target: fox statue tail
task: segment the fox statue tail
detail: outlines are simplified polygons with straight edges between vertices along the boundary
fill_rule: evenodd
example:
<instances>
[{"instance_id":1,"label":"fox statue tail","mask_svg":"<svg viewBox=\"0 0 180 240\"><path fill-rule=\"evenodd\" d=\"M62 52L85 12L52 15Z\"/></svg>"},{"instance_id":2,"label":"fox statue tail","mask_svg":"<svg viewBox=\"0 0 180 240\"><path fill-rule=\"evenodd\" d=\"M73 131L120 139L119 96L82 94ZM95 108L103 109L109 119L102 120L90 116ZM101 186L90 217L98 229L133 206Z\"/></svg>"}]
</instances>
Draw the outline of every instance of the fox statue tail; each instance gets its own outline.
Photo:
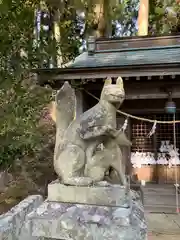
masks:
<instances>
[{"instance_id":1,"label":"fox statue tail","mask_svg":"<svg viewBox=\"0 0 180 240\"><path fill-rule=\"evenodd\" d=\"M52 119L56 122L56 138L55 153L54 157L56 160L59 151L58 150L61 143L61 141L64 135L64 133L75 117L76 102L75 91L70 85L68 82L65 82L63 86L61 88L57 93L55 98L55 102L53 104L51 114Z\"/></svg>"}]
</instances>

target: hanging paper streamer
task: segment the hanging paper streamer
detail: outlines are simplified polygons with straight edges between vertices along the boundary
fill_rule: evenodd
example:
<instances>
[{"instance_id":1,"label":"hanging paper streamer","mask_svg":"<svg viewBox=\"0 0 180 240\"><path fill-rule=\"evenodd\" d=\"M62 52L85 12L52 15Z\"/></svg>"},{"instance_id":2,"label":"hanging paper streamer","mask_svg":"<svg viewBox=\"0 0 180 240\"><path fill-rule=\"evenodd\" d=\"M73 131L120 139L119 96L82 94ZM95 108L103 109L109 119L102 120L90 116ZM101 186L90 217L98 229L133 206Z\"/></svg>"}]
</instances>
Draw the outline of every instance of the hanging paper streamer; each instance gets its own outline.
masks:
<instances>
[{"instance_id":1,"label":"hanging paper streamer","mask_svg":"<svg viewBox=\"0 0 180 240\"><path fill-rule=\"evenodd\" d=\"M157 164L162 165L167 165L168 163L168 161L165 153L158 153L157 158Z\"/></svg>"},{"instance_id":2,"label":"hanging paper streamer","mask_svg":"<svg viewBox=\"0 0 180 240\"><path fill-rule=\"evenodd\" d=\"M123 133L127 128L128 124L128 118L127 118L124 123L121 129L122 129Z\"/></svg>"},{"instance_id":3,"label":"hanging paper streamer","mask_svg":"<svg viewBox=\"0 0 180 240\"><path fill-rule=\"evenodd\" d=\"M131 162L134 168L141 168L142 165L149 165L149 164L151 165L156 164L156 161L154 157L154 153L150 152L140 152L136 151L138 152L132 152L131 155Z\"/></svg>"},{"instance_id":4,"label":"hanging paper streamer","mask_svg":"<svg viewBox=\"0 0 180 240\"><path fill-rule=\"evenodd\" d=\"M179 165L180 164L179 153L178 154L179 149L170 148L168 153L170 157L169 162L169 167L173 166L174 165Z\"/></svg>"},{"instance_id":5,"label":"hanging paper streamer","mask_svg":"<svg viewBox=\"0 0 180 240\"><path fill-rule=\"evenodd\" d=\"M177 148L175 149L174 145L169 143L171 142L168 140L163 140L165 141L161 141L161 144L159 149L160 153L158 153L158 155L157 164L164 165L169 165L169 168L173 166L174 165L180 165L179 153L179 149Z\"/></svg>"},{"instance_id":6,"label":"hanging paper streamer","mask_svg":"<svg viewBox=\"0 0 180 240\"><path fill-rule=\"evenodd\" d=\"M156 129L157 122L155 121L151 130L148 135L148 137L150 137L155 133Z\"/></svg>"}]
</instances>

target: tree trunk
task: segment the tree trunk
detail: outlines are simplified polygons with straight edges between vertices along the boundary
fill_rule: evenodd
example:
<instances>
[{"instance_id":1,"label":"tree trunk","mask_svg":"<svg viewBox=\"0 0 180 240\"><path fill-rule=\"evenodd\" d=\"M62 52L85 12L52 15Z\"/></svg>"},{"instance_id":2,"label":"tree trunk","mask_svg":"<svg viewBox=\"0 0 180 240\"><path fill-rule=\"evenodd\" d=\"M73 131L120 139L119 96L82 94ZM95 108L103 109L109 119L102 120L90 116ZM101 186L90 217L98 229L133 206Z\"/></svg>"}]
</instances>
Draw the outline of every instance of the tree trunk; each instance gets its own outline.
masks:
<instances>
[{"instance_id":1,"label":"tree trunk","mask_svg":"<svg viewBox=\"0 0 180 240\"><path fill-rule=\"evenodd\" d=\"M140 36L144 36L148 35L148 27L149 11L149 0L140 0L140 6L138 16L138 35Z\"/></svg>"},{"instance_id":2,"label":"tree trunk","mask_svg":"<svg viewBox=\"0 0 180 240\"><path fill-rule=\"evenodd\" d=\"M98 0L98 2L95 6L94 10L95 14L95 21L97 24L96 36L97 38L102 37L110 37L112 34L112 27L110 13L110 0Z\"/></svg>"},{"instance_id":3,"label":"tree trunk","mask_svg":"<svg viewBox=\"0 0 180 240\"><path fill-rule=\"evenodd\" d=\"M54 30L53 28L54 36L55 40L57 49L56 58L56 64L58 68L61 68L62 66L62 56L60 44L61 38L60 25L60 21L59 10L56 10L55 14L54 18L55 16L54 23Z\"/></svg>"}]
</instances>

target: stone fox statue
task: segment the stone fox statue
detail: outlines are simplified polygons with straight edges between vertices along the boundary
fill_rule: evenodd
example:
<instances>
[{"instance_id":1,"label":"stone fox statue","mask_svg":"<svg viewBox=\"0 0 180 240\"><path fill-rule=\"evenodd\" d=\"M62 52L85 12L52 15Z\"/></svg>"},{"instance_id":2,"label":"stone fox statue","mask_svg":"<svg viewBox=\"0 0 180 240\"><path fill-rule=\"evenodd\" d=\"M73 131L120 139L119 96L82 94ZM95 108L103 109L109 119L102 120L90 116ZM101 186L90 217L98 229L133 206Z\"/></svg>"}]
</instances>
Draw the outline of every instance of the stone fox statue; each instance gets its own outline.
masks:
<instances>
[{"instance_id":1,"label":"stone fox statue","mask_svg":"<svg viewBox=\"0 0 180 240\"><path fill-rule=\"evenodd\" d=\"M128 146L131 144L122 132L116 130L116 111L124 100L125 96L122 79L118 77L116 84L112 84L111 78L106 80L101 94L100 101L95 106L76 118L74 118L74 114L76 106L75 92L71 87L68 82L65 82L63 86L56 95L55 105L56 103L56 124L57 128L56 137L56 142L54 158L54 168L62 183L72 185L89 185L95 182L104 180L105 170L113 165L119 176L122 184L125 184L125 174L122 170L120 163L121 153L118 144ZM97 146L103 142L106 149L106 154L110 157L98 156L96 157ZM114 150L120 154L116 162L111 155Z\"/></svg>"}]
</instances>

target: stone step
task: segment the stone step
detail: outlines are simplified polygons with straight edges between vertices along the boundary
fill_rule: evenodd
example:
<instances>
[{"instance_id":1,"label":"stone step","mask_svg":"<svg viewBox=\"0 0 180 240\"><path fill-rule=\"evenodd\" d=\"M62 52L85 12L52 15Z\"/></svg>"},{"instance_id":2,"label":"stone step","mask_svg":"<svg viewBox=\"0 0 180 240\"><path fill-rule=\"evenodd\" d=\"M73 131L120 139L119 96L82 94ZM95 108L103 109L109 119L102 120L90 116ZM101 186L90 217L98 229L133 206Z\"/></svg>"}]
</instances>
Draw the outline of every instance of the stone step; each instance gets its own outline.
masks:
<instances>
[{"instance_id":1,"label":"stone step","mask_svg":"<svg viewBox=\"0 0 180 240\"><path fill-rule=\"evenodd\" d=\"M175 188L174 186L168 187L165 186L164 188L160 187L162 188L158 187L151 188L147 187L143 187L144 195L148 195L151 194L149 195L153 194L162 195L166 194L171 195L175 195Z\"/></svg>"},{"instance_id":2,"label":"stone step","mask_svg":"<svg viewBox=\"0 0 180 240\"><path fill-rule=\"evenodd\" d=\"M162 213L160 212L169 213L176 213L176 198L175 189L174 185L162 184L164 185L156 184L152 184L148 185L148 183L144 188L143 186L144 198L144 203L145 209L147 212ZM179 196L179 201L180 199L180 194Z\"/></svg>"},{"instance_id":3,"label":"stone step","mask_svg":"<svg viewBox=\"0 0 180 240\"><path fill-rule=\"evenodd\" d=\"M144 204L149 205L167 205L174 206L176 203L176 196L174 195L165 195L147 196L145 194L144 199Z\"/></svg>"},{"instance_id":4,"label":"stone step","mask_svg":"<svg viewBox=\"0 0 180 240\"><path fill-rule=\"evenodd\" d=\"M145 212L150 213L165 213L169 214L176 213L176 206L174 205L149 205L145 204L144 206L145 210Z\"/></svg>"}]
</instances>

